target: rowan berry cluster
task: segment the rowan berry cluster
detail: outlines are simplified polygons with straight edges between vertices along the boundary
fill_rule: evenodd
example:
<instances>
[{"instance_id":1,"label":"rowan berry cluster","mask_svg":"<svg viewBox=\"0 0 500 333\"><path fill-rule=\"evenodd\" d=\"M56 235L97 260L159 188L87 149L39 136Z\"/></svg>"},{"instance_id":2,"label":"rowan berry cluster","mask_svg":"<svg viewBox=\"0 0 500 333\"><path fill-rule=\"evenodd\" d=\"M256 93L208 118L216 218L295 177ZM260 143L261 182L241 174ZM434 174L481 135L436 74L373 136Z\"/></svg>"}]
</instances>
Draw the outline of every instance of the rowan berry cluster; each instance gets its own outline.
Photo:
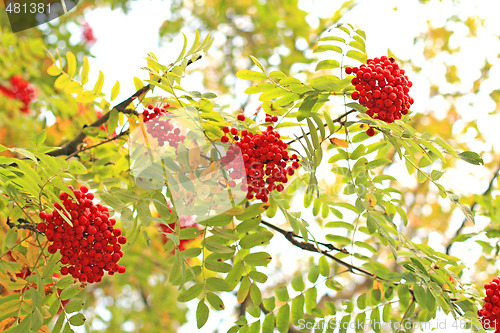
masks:
<instances>
[{"instance_id":1,"label":"rowan berry cluster","mask_svg":"<svg viewBox=\"0 0 500 333\"><path fill-rule=\"evenodd\" d=\"M485 299L485 303L482 309L478 311L478 315L484 329L486 330L491 329L495 329L495 333L500 333L500 277L496 277L489 283L485 284L485 291L486 295Z\"/></svg>"},{"instance_id":2,"label":"rowan berry cluster","mask_svg":"<svg viewBox=\"0 0 500 333\"><path fill-rule=\"evenodd\" d=\"M20 110L24 113L29 113L29 106L36 97L36 89L28 82L23 80L20 75L15 75L10 78L11 88L9 88L0 85L0 93L11 99L16 99L22 102L24 104Z\"/></svg>"},{"instance_id":3,"label":"rowan berry cluster","mask_svg":"<svg viewBox=\"0 0 500 333\"><path fill-rule=\"evenodd\" d=\"M415 101L408 95L409 89L412 85L405 73L404 69L400 68L393 57L389 58L383 56L379 58L368 59L367 64L363 64L359 67L345 67L346 74L353 74L357 76L350 81L355 87L356 91L352 93L351 97L367 108L366 114L375 119L391 123L407 114L410 107ZM372 127L366 133L372 137L375 133Z\"/></svg>"},{"instance_id":4,"label":"rowan berry cluster","mask_svg":"<svg viewBox=\"0 0 500 333\"><path fill-rule=\"evenodd\" d=\"M269 125L265 131L260 134L253 134L246 130L240 131L236 128L223 127L223 131L225 135L221 137L221 142L226 143L230 141L230 136L236 145L229 148L227 154L220 160L227 165L234 161L234 157L241 151L244 166L240 166L234 167L234 171L229 174L232 179L229 183L229 187L235 187L236 183L233 179L239 179L246 176L247 185L241 184L241 191L247 191L247 199L252 200L254 197L267 203L269 193L274 190L280 192L284 190L283 183L288 182L288 176L292 176L300 166L299 159L296 153L290 156L287 150L288 144L284 142L280 139L280 134L275 130L273 125ZM278 121L278 117L274 116L266 115L265 121L273 123ZM245 115L239 114L238 120L245 121Z\"/></svg>"},{"instance_id":5,"label":"rowan berry cluster","mask_svg":"<svg viewBox=\"0 0 500 333\"><path fill-rule=\"evenodd\" d=\"M94 194L88 191L88 187L82 186L76 191L72 186L68 186L73 192L77 202L65 192L61 193L59 197L68 213L64 212L58 203L54 204L55 209L50 213L43 211L38 215L44 222L38 223L37 228L39 232L44 233L49 243L48 252L54 254L59 250L62 256L61 264L66 265L61 268L61 275L70 274L81 282L100 282L105 270L110 276L117 272L122 274L126 271L125 267L117 264L122 256L121 245L126 244L126 238L121 235L121 229L112 227L116 224L115 219L109 217L109 213L107 207L97 204L93 204ZM72 221L72 226L64 220L63 215Z\"/></svg>"},{"instance_id":6,"label":"rowan berry cluster","mask_svg":"<svg viewBox=\"0 0 500 333\"><path fill-rule=\"evenodd\" d=\"M94 34L92 27L86 22L83 27L83 32L82 34L85 41L91 43L95 43L97 40Z\"/></svg>"},{"instance_id":7,"label":"rowan berry cluster","mask_svg":"<svg viewBox=\"0 0 500 333\"><path fill-rule=\"evenodd\" d=\"M142 114L148 133L153 137L158 140L158 145L163 146L167 142L172 147L177 148L180 142L181 142L185 139L185 135L180 135L181 132L179 128L175 128L171 123L171 119L158 119L154 121L150 121L156 118L162 116L167 115L171 112L166 111L165 108L156 107L150 104L149 104ZM170 107L167 103L165 107Z\"/></svg>"}]
</instances>

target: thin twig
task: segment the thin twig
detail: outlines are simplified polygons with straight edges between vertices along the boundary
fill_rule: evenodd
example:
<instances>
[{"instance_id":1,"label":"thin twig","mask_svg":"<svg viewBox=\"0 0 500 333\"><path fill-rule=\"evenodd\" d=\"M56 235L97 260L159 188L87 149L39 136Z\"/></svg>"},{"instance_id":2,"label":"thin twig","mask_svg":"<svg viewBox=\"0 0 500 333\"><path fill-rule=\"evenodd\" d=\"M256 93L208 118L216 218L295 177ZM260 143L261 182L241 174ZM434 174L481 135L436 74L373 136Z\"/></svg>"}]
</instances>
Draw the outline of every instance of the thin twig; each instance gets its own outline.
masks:
<instances>
[{"instance_id":1,"label":"thin twig","mask_svg":"<svg viewBox=\"0 0 500 333\"><path fill-rule=\"evenodd\" d=\"M389 281L374 274L364 269L350 264L330 254L328 250L321 250L315 247L316 246L312 243L303 242L295 240L294 233L286 231L269 223L270 222L261 221L261 223L279 232L291 243L297 247L307 251L323 254L325 256L335 261L339 264L347 268L350 272L355 273L361 273L374 279L386 282L396 283ZM340 248L338 251L343 252Z\"/></svg>"},{"instance_id":2,"label":"thin twig","mask_svg":"<svg viewBox=\"0 0 500 333\"><path fill-rule=\"evenodd\" d=\"M449 243L446 248L446 254L449 254L452 247L454 243L450 241L459 235L460 235L467 221L467 217L466 219L465 217L460 226L455 233L455 236L451 238ZM498 176L500 172L500 164L497 169L491 178L487 188L483 193L482 196L488 195L492 190L494 183L494 181ZM476 200L469 209L473 212L477 205L479 204Z\"/></svg>"},{"instance_id":3,"label":"thin twig","mask_svg":"<svg viewBox=\"0 0 500 333\"><path fill-rule=\"evenodd\" d=\"M294 233L295 232L284 230L270 223L265 221L261 221L262 224L276 231L277 231L283 235L289 240L289 238L298 238L303 239L303 237ZM331 251L336 251L346 253L348 254L347 250L343 248L338 248L333 245L328 243L316 242L318 244L326 247ZM303 242L303 244L307 244L308 248L310 246L314 246L314 244L313 243L309 243Z\"/></svg>"},{"instance_id":4,"label":"thin twig","mask_svg":"<svg viewBox=\"0 0 500 333\"><path fill-rule=\"evenodd\" d=\"M121 136L129 134L129 130L126 130L116 135L111 138L107 139L92 146L89 146L76 151L68 156L66 159L70 159L69 158L77 155L82 152L95 148L104 144L115 140L121 137Z\"/></svg>"},{"instance_id":5,"label":"thin twig","mask_svg":"<svg viewBox=\"0 0 500 333\"><path fill-rule=\"evenodd\" d=\"M111 110L104 114L98 119L90 125L84 125L82 129L75 138L61 147L51 151L47 153L47 155L54 156L70 155L77 151L79 145L83 142L86 137L84 130L87 127L99 127L107 122L112 111L116 110L121 113L128 114L139 114L133 109L126 108L137 98L146 93L150 90L152 86L148 84L137 91L128 98L115 106ZM201 56L188 61L187 66L200 59Z\"/></svg>"}]
</instances>

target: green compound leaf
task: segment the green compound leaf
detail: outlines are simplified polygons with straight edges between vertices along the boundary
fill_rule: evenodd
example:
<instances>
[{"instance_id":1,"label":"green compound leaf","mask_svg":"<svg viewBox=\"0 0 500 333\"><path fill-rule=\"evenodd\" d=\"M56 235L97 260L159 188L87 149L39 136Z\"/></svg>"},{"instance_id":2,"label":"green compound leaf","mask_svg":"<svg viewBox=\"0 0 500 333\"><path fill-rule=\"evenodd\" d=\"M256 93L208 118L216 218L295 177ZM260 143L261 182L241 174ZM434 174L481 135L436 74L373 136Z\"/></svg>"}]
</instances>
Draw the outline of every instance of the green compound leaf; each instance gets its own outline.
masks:
<instances>
[{"instance_id":1,"label":"green compound leaf","mask_svg":"<svg viewBox=\"0 0 500 333\"><path fill-rule=\"evenodd\" d=\"M458 157L463 160L471 164L476 165L483 165L484 163L483 159L480 156L480 155L474 152L470 151L465 151L463 152L458 154Z\"/></svg>"},{"instance_id":2,"label":"green compound leaf","mask_svg":"<svg viewBox=\"0 0 500 333\"><path fill-rule=\"evenodd\" d=\"M274 331L275 323L275 317L274 313L271 312L265 316L262 326L262 331L263 333L272 332Z\"/></svg>"},{"instance_id":3,"label":"green compound leaf","mask_svg":"<svg viewBox=\"0 0 500 333\"><path fill-rule=\"evenodd\" d=\"M358 51L353 50L349 50L346 54L347 57L357 60L362 63L366 63L367 59L367 55Z\"/></svg>"},{"instance_id":4,"label":"green compound leaf","mask_svg":"<svg viewBox=\"0 0 500 333\"><path fill-rule=\"evenodd\" d=\"M224 310L225 308L224 304L221 298L217 295L215 293L209 292L206 296L207 300L212 307L216 310L218 311L220 310Z\"/></svg>"},{"instance_id":5,"label":"green compound leaf","mask_svg":"<svg viewBox=\"0 0 500 333\"><path fill-rule=\"evenodd\" d=\"M278 311L276 318L276 326L277 330L281 333L285 333L288 332L289 328L290 316L290 305L288 304L283 305Z\"/></svg>"},{"instance_id":6,"label":"green compound leaf","mask_svg":"<svg viewBox=\"0 0 500 333\"><path fill-rule=\"evenodd\" d=\"M241 70L236 73L236 76L241 79L255 81L262 81L267 80L267 75L263 73L255 71L249 70Z\"/></svg>"},{"instance_id":7,"label":"green compound leaf","mask_svg":"<svg viewBox=\"0 0 500 333\"><path fill-rule=\"evenodd\" d=\"M304 290L305 288L305 284L303 280L302 276L297 276L292 279L291 284L292 287L295 291L300 292Z\"/></svg>"},{"instance_id":8,"label":"green compound leaf","mask_svg":"<svg viewBox=\"0 0 500 333\"><path fill-rule=\"evenodd\" d=\"M339 62L335 60L323 60L318 63L315 69L315 71L326 69L332 69L339 68L340 66Z\"/></svg>"},{"instance_id":9,"label":"green compound leaf","mask_svg":"<svg viewBox=\"0 0 500 333\"><path fill-rule=\"evenodd\" d=\"M209 310L208 306L204 303L204 300L201 300L198 304L196 312L197 325L198 329L199 329L204 326L209 316Z\"/></svg>"},{"instance_id":10,"label":"green compound leaf","mask_svg":"<svg viewBox=\"0 0 500 333\"><path fill-rule=\"evenodd\" d=\"M203 289L203 285L201 284L196 284L185 290L179 295L177 300L180 302L186 302L191 300L195 298L201 293Z\"/></svg>"},{"instance_id":11,"label":"green compound leaf","mask_svg":"<svg viewBox=\"0 0 500 333\"><path fill-rule=\"evenodd\" d=\"M304 314L305 295L301 294L292 300L291 309L291 318L292 322L296 325L298 325L298 321L303 318Z\"/></svg>"},{"instance_id":12,"label":"green compound leaf","mask_svg":"<svg viewBox=\"0 0 500 333\"><path fill-rule=\"evenodd\" d=\"M266 252L257 252L255 253L251 253L244 257L243 261L248 264L255 266L267 266L267 265L272 259L271 255Z\"/></svg>"},{"instance_id":13,"label":"green compound leaf","mask_svg":"<svg viewBox=\"0 0 500 333\"><path fill-rule=\"evenodd\" d=\"M69 319L70 324L74 326L79 326L83 325L86 319L83 314L79 313L74 315Z\"/></svg>"},{"instance_id":14,"label":"green compound leaf","mask_svg":"<svg viewBox=\"0 0 500 333\"><path fill-rule=\"evenodd\" d=\"M313 52L314 53L318 53L328 51L332 51L340 53L342 53L342 48L338 46L332 45L328 45L321 45L315 48Z\"/></svg>"},{"instance_id":15,"label":"green compound leaf","mask_svg":"<svg viewBox=\"0 0 500 333\"><path fill-rule=\"evenodd\" d=\"M241 240L240 239L239 245L243 248L249 249L256 246L263 245L269 241L273 236L272 232L266 231L261 231L256 233L244 236Z\"/></svg>"}]
</instances>

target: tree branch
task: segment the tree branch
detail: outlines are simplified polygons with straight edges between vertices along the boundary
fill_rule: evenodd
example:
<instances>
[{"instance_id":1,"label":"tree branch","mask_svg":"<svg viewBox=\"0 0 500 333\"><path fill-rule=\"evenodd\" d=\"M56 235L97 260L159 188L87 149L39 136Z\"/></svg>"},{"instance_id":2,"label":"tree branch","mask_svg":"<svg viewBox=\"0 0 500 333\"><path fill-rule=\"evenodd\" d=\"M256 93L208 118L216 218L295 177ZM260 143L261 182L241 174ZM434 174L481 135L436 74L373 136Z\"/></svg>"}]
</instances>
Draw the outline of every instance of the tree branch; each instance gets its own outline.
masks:
<instances>
[{"instance_id":1,"label":"tree branch","mask_svg":"<svg viewBox=\"0 0 500 333\"><path fill-rule=\"evenodd\" d=\"M294 242L298 242L294 239L297 238L303 239L303 237L294 233L295 232L284 230L268 222L262 220L261 223L262 224L282 234L285 238L291 242L296 241ZM333 244L328 243L316 242L318 244L326 247L331 251L336 251L345 253L349 254L346 249L342 248L343 249L335 247ZM306 246L307 248L311 247L316 250L317 250L313 243L299 242L297 243L304 244L301 246Z\"/></svg>"},{"instance_id":2,"label":"tree branch","mask_svg":"<svg viewBox=\"0 0 500 333\"><path fill-rule=\"evenodd\" d=\"M6 222L6 223L11 229L13 228L24 229L29 230L34 232L38 232L38 231L35 225L27 220L20 218L16 221L19 223L10 222L10 220L8 216Z\"/></svg>"},{"instance_id":3,"label":"tree branch","mask_svg":"<svg viewBox=\"0 0 500 333\"><path fill-rule=\"evenodd\" d=\"M115 140L121 137L121 136L129 134L129 130L126 130L110 138L100 142L92 146L86 147L78 150L69 155L68 155L67 159L73 156L75 156L82 152L95 148L104 144Z\"/></svg>"},{"instance_id":4,"label":"tree branch","mask_svg":"<svg viewBox=\"0 0 500 333\"><path fill-rule=\"evenodd\" d=\"M150 88L150 84L137 91L130 97L126 100L117 105L112 109L96 120L96 121L89 125L84 125L82 129L76 137L69 142L64 145L60 148L51 151L47 153L47 155L54 156L71 155L77 151L78 151L78 146L83 142L87 135L84 133L84 129L88 127L98 127L106 123L109 119L111 112L115 109L119 112L126 114L138 114L135 110L126 108L132 101L143 93L148 91Z\"/></svg>"},{"instance_id":5,"label":"tree branch","mask_svg":"<svg viewBox=\"0 0 500 333\"><path fill-rule=\"evenodd\" d=\"M147 92L151 89L151 85L149 84L136 91L136 92L128 98L115 106L109 111L103 115L93 123L89 125L84 125L82 129L76 137L61 147L57 149L51 151L46 154L52 156L71 155L78 150L78 146L83 142L86 137L86 135L83 130L87 127L99 127L107 122L112 111L116 110L121 113L128 114L133 114L138 115L138 112L133 109L127 109L127 105L128 106L137 98ZM188 61L187 66L200 59L202 57L200 56Z\"/></svg>"},{"instance_id":6,"label":"tree branch","mask_svg":"<svg viewBox=\"0 0 500 333\"><path fill-rule=\"evenodd\" d=\"M395 282L387 281L386 279L379 277L372 273L364 269L350 264L330 254L328 250L321 250L315 247L313 243L302 242L295 239L293 232L289 232L279 228L269 222L261 221L261 223L283 234L288 241L297 247L307 251L323 254L325 256L333 260L339 264L347 268L350 272L355 274L359 273L381 281L393 283ZM340 252L344 252L343 250L336 248L336 250Z\"/></svg>"},{"instance_id":7,"label":"tree branch","mask_svg":"<svg viewBox=\"0 0 500 333\"><path fill-rule=\"evenodd\" d=\"M455 244L450 241L459 235L460 235L467 221L465 217L460 226L455 233L454 237L451 238L446 248L446 252L445 253L449 255L452 246ZM487 188L482 194L482 196L488 195L492 190L494 182L495 179L499 176L500 170L500 164L492 176L489 183ZM469 209L473 212L479 202L475 201Z\"/></svg>"}]
</instances>

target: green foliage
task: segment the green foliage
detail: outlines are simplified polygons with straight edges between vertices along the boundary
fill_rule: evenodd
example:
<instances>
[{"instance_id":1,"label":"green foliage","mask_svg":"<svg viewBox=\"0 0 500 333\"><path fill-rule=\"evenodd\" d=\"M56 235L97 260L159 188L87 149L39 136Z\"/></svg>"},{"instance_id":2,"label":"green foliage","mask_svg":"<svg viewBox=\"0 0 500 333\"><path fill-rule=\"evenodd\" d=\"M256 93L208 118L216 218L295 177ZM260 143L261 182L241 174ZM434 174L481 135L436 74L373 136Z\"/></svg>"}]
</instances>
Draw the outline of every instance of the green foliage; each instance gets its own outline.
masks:
<instances>
[{"instance_id":1,"label":"green foliage","mask_svg":"<svg viewBox=\"0 0 500 333\"><path fill-rule=\"evenodd\" d=\"M366 116L366 108L350 100L352 76L343 74L345 67L367 62L366 33L349 23L326 30L354 3L346 1L330 20L321 20L317 28L311 28L296 1L261 4L252 1L229 6L226 2L214 1L219 8L213 13L195 2L192 14L202 25L190 38L183 34L183 46L170 60L151 53L146 55L146 79L132 78L137 92L131 99L112 105L121 90L118 80L108 92L104 87L106 68L98 71L96 82L90 82L89 50L70 44L67 36L59 35L63 47L58 51L47 41L44 30L36 37L12 34L1 29L0 85L21 71L41 92L32 107L38 116L40 110L50 110L57 123L49 127L40 117L15 113L0 116L1 125L7 132L0 148L0 207L5 223L1 230L0 293L0 327L11 326L9 333L49 329L53 332L71 332L75 326L93 327L92 322L104 319L91 315L96 306L105 307L112 317L104 330L115 331L127 320L147 332L174 332L186 319L186 301L190 304L199 330L219 314L229 319L231 310L240 315L228 332L287 332L306 323L323 327L334 322L342 333L347 331L345 324L371 322L371 331L380 332L384 323L426 322L444 313L467 321L479 328L476 315L480 294L474 285L460 281L466 266L462 260L433 246L423 234L458 207L465 221L474 224L479 204L482 215L498 221L500 199L491 195L497 171L483 197L463 198L445 187L447 172L458 158L475 166L484 165L487 159L434 130L422 129L411 114L391 124ZM170 201L175 188L143 189L134 182L133 163L126 140L131 131L145 125L138 113L149 104L168 104L170 109L191 108L199 117L199 126L212 149L219 143L223 126L239 127L257 135L269 125L258 120L263 112L280 118L276 125L291 152L300 155L302 168L287 182L285 192L273 192L268 203L240 202L221 214L185 227ZM62 192L73 195L66 185L87 184L102 204L108 206L129 240L123 250L127 274L108 277L99 285L85 286L59 274L61 254L48 254L46 237L35 230L40 210L52 210ZM192 91L183 81L187 68L200 59L209 58L216 28L228 20L235 28L228 34L222 62L203 66L215 73L216 93ZM239 121L219 103L232 92L221 79L223 74L248 83L245 92L263 107L254 117ZM488 265L495 262L500 227L492 222L485 230L452 236L449 245L474 240L486 252ZM200 157L188 152L178 165L165 165L176 171L186 192L201 194L190 178L181 171L187 166L200 164ZM417 198L426 193L435 194L434 202L446 199L452 204L449 213L432 205L432 226L420 212L423 207ZM232 21L229 9L251 21L253 32L246 32ZM241 53L249 66L235 68L236 37L244 40ZM183 17L162 26L161 34L166 37L176 34ZM280 46L290 50L290 55L280 55L279 65L273 67L270 58ZM15 102L2 97L0 105L10 112L20 108ZM284 271L291 255L298 262L292 275ZM227 309L224 303L231 296L240 304L239 309ZM294 43L300 37L312 47L299 51ZM278 9L288 11L288 18L278 25ZM101 305L102 294L114 298L113 304ZM381 134L371 138L365 133L369 125ZM410 192L403 176L414 180L416 185ZM300 76L291 71L295 64L305 67ZM183 6L173 1L172 14L178 13ZM34 274L23 276L19 273L27 267ZM131 300L142 305L128 309ZM189 136L182 145L191 149ZM296 258L292 248L304 255ZM477 235L486 235L486 240L477 240ZM463 192L458 183L452 190ZM285 38L289 30L295 38ZM251 38L258 33L266 38Z\"/></svg>"}]
</instances>

